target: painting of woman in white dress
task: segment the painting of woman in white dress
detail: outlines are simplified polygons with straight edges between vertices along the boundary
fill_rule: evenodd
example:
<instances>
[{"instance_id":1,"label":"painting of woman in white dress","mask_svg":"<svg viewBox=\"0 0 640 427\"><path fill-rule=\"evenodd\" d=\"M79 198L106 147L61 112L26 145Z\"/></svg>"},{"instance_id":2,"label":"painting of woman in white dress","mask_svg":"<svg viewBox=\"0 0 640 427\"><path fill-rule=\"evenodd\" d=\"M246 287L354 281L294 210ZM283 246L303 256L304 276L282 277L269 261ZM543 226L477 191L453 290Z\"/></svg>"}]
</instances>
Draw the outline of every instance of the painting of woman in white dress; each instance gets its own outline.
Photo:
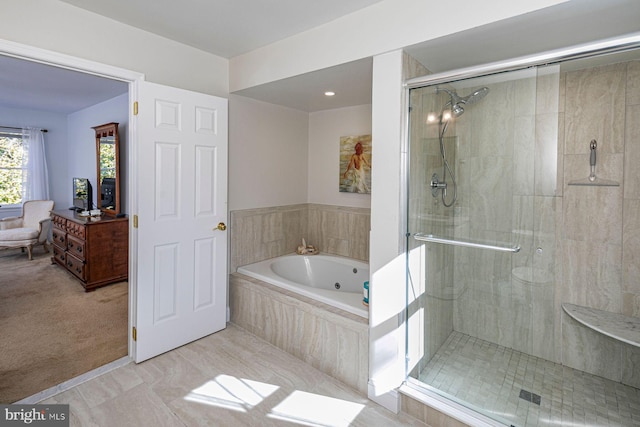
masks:
<instances>
[{"instance_id":1,"label":"painting of woman in white dress","mask_svg":"<svg viewBox=\"0 0 640 427\"><path fill-rule=\"evenodd\" d=\"M340 138L340 176L339 191L369 194L371 193L371 135L362 135L358 136L346 136Z\"/></svg>"}]
</instances>

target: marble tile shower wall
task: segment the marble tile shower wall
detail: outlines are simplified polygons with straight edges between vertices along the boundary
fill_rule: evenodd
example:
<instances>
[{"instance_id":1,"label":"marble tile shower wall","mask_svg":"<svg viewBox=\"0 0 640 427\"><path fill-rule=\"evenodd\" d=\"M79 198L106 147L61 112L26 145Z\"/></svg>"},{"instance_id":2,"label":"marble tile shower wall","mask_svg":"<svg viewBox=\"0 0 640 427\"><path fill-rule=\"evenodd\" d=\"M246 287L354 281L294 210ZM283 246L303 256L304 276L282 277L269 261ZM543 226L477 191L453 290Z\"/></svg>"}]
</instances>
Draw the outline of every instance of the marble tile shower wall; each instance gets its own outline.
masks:
<instances>
[{"instance_id":1,"label":"marble tile shower wall","mask_svg":"<svg viewBox=\"0 0 640 427\"><path fill-rule=\"evenodd\" d=\"M481 108L469 108L456 127L460 147L457 160L459 189L458 206L455 212L455 238L503 245L517 244L523 249L517 254L467 248L455 248L453 286L458 297L454 302L454 324L457 331L537 356L555 359L553 339L549 346L549 334L553 332L553 278L541 277L543 271L552 275L555 269L542 266L555 260L555 241L547 242L541 255L534 252L534 246L539 247L542 243L533 241L551 230L534 230L534 213L540 215L535 205L544 205L555 197L555 188L536 187L535 162L552 150L556 153L558 137L557 127L558 103L546 102L546 98L554 93L552 84L538 84L538 78L530 73L521 78L491 85L489 95L482 100ZM555 163L543 172L557 175ZM556 109L549 112L543 110L547 104ZM536 148L543 153L536 156Z\"/></svg>"},{"instance_id":2,"label":"marble tile shower wall","mask_svg":"<svg viewBox=\"0 0 640 427\"><path fill-rule=\"evenodd\" d=\"M640 174L638 166L640 162L640 61L633 61L566 73L564 81L565 93L564 123L565 139L564 159L563 234L561 252L564 263L563 282L556 295L558 315L562 315L562 360L569 366L640 388L640 352L638 348L612 340L578 325L558 308L558 303L567 302L640 318ZM598 140L598 162L596 171L601 177L620 182L620 187L592 187L566 186L568 181L579 178L586 173L584 165L588 160L585 150L590 139Z\"/></svg>"},{"instance_id":3,"label":"marble tile shower wall","mask_svg":"<svg viewBox=\"0 0 640 427\"><path fill-rule=\"evenodd\" d=\"M639 385L640 357L637 351L593 333L564 318L561 304L566 302L640 318L640 193L640 147L640 61L633 61L561 73L541 73L537 76L490 85L491 93L482 100L483 108L471 108L457 124L455 134L459 138L456 163L459 185L457 206L452 230L456 237L520 244L522 251L516 255L455 248L453 280L454 310L453 318L455 330L533 355L633 385ZM598 140L597 175L620 183L620 187L594 187L568 186L569 181L585 178L589 175L589 141Z\"/></svg>"},{"instance_id":4,"label":"marble tile shower wall","mask_svg":"<svg viewBox=\"0 0 640 427\"><path fill-rule=\"evenodd\" d=\"M369 247L370 209L313 204L293 205L231 211L230 235L231 241L230 272L234 272L239 266L275 257L293 253L303 238L322 252L368 261Z\"/></svg>"}]
</instances>

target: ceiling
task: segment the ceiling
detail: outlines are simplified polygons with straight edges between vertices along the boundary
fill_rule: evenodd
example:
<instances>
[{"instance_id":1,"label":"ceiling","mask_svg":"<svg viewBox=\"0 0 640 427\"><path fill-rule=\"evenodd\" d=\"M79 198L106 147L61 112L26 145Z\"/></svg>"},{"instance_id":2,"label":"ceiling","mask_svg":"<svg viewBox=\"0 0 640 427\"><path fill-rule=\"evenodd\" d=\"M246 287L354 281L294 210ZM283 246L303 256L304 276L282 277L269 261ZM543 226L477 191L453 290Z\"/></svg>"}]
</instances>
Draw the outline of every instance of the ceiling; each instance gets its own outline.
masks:
<instances>
[{"instance_id":1,"label":"ceiling","mask_svg":"<svg viewBox=\"0 0 640 427\"><path fill-rule=\"evenodd\" d=\"M0 106L10 108L47 111L66 115L115 97L128 91L128 83L107 79L48 65L0 55Z\"/></svg>"},{"instance_id":2,"label":"ceiling","mask_svg":"<svg viewBox=\"0 0 640 427\"><path fill-rule=\"evenodd\" d=\"M68 3L227 58L247 52L369 6L382 0L208 0L109 0L61 0ZM640 0L573 0L559 5L405 48L409 53L434 73L498 61L640 31ZM127 90L126 84L44 65L0 56L0 105L59 112L67 114L121 94ZM309 112L371 103L371 57L362 60L239 91L240 95ZM328 99L321 95L328 88L340 95Z\"/></svg>"},{"instance_id":3,"label":"ceiling","mask_svg":"<svg viewBox=\"0 0 640 427\"><path fill-rule=\"evenodd\" d=\"M232 58L315 27L379 2L383 0L197 0L60 0L65 2L115 20L197 48L225 58Z\"/></svg>"}]
</instances>

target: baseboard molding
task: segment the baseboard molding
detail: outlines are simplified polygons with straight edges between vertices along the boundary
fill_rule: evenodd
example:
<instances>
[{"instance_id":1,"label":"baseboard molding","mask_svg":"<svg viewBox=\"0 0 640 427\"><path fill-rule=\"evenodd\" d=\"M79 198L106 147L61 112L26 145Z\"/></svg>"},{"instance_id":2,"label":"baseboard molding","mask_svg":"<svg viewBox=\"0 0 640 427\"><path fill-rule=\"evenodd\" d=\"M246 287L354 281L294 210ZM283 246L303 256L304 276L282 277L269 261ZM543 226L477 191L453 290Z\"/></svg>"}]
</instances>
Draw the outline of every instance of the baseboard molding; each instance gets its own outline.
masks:
<instances>
[{"instance_id":1,"label":"baseboard molding","mask_svg":"<svg viewBox=\"0 0 640 427\"><path fill-rule=\"evenodd\" d=\"M31 396L25 398L15 403L18 404L36 404L68 390L81 384L132 362L132 359L128 356L126 356L121 358L86 373L78 376L55 386L37 393Z\"/></svg>"}]
</instances>

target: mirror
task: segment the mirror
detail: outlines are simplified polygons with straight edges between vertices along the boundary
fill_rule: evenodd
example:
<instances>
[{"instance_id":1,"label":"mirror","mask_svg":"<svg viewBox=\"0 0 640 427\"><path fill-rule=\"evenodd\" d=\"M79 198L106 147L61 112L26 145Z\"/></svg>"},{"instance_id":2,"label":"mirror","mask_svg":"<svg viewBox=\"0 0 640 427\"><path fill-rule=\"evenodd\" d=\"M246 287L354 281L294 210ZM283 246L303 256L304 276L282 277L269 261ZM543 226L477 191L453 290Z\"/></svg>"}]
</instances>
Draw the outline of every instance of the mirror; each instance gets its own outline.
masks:
<instances>
[{"instance_id":1,"label":"mirror","mask_svg":"<svg viewBox=\"0 0 640 427\"><path fill-rule=\"evenodd\" d=\"M97 180L97 208L108 214L115 215L120 214L119 151L118 123L108 123L106 124L94 127L96 138Z\"/></svg>"}]
</instances>

